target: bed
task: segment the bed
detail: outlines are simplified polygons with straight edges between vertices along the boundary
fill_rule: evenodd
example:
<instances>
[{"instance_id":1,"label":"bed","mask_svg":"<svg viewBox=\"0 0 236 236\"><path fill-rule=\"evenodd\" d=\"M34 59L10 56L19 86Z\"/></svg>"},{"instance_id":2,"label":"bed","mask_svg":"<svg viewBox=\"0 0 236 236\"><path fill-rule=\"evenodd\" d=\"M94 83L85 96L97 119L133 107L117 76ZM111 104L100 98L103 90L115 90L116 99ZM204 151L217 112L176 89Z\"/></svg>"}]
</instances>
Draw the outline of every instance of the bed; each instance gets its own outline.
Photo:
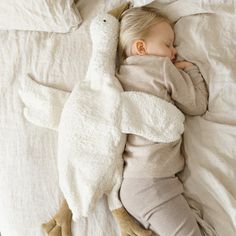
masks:
<instances>
[{"instance_id":1,"label":"bed","mask_svg":"<svg viewBox=\"0 0 236 236\"><path fill-rule=\"evenodd\" d=\"M113 8L126 1L122 0L108 1L110 0L48 1L44 1L51 4L56 2L62 5L43 5L33 8L27 5L16 5L17 13L21 12L26 19L23 23L18 21L15 14L8 23L6 11L10 9L4 3L0 3L0 16L4 18L0 24L0 71L1 75L0 86L0 215L0 228L1 236L42 236L43 232L40 225L52 217L59 207L63 197L58 184L57 162L56 158L57 146L57 133L52 130L34 125L26 120L23 114L23 104L18 94L21 81L28 73L40 84L70 92L78 80L82 80L86 73L91 51L91 43L89 35L89 25L91 20L95 15ZM235 93L236 85L236 70L235 66L236 46L235 5L233 1L190 1L138 0L132 2L136 6L148 4L157 7L175 23L176 43L179 57L195 63L200 69L209 89L209 100L208 111L201 117L186 117L184 139L184 150L186 158L186 167L181 176L185 189L185 195L190 205L198 217L204 235L236 236L236 190L235 186L236 170L236 97ZM116 224L108 208L106 199L102 198L93 214L87 218L82 218L72 224L73 235L84 236L118 236L119 232ZM55 9L59 18L49 18ZM42 6L46 7L48 11L43 11ZM63 5L67 11L61 11Z\"/></svg>"}]
</instances>

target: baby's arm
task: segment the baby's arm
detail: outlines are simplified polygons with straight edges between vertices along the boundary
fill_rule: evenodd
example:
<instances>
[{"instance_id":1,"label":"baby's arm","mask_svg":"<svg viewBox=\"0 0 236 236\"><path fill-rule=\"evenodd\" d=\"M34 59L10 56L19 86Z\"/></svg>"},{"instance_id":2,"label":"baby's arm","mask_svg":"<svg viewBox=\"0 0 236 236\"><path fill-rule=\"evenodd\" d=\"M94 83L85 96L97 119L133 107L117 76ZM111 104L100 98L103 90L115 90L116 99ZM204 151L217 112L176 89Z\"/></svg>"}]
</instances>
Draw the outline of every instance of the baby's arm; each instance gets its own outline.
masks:
<instances>
[{"instance_id":1,"label":"baby's arm","mask_svg":"<svg viewBox=\"0 0 236 236\"><path fill-rule=\"evenodd\" d=\"M208 97L208 93L206 85L202 76L197 66L196 66L189 62L185 61L181 62L177 62L175 66L170 62L172 61L167 61L165 70L166 77L165 77L168 90L170 93L172 98L175 102L175 105L180 109L186 114L191 115L201 115L206 112L207 106Z\"/></svg>"}]
</instances>

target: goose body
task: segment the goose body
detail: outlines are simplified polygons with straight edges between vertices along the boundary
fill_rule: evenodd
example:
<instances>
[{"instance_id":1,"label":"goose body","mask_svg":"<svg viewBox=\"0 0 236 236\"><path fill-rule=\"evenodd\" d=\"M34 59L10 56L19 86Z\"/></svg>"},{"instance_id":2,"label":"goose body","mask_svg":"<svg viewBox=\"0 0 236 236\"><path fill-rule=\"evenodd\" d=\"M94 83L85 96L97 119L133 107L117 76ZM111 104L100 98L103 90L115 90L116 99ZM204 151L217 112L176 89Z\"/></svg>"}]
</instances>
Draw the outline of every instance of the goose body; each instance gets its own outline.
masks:
<instances>
[{"instance_id":1,"label":"goose body","mask_svg":"<svg viewBox=\"0 0 236 236\"><path fill-rule=\"evenodd\" d=\"M180 138L184 130L184 115L173 105L152 95L140 92L124 92L118 80L115 76L116 55L119 31L119 21L113 16L109 14L102 14L93 19L90 27L92 43L92 54L85 79L77 83L72 92L68 93L60 90L41 85L36 82L29 77L23 80L21 89L19 93L25 105L24 112L25 117L34 124L58 131L58 159L59 181L60 187L73 214L73 219L77 220L80 216L87 216L92 213L98 201L103 195L107 196L110 211L122 207L118 194L122 179L123 163L122 155L128 133L139 135L155 142L172 142Z\"/></svg>"},{"instance_id":2,"label":"goose body","mask_svg":"<svg viewBox=\"0 0 236 236\"><path fill-rule=\"evenodd\" d=\"M122 88L115 77L115 63L116 51L119 29L119 23L116 18L108 14L97 16L92 22L90 28L93 48L87 74L85 80L77 84L66 102L61 116L59 128L58 154L59 176L60 185L70 208L72 209L74 218L79 215L86 216L93 210L98 200L105 194L108 196L109 206L111 210L122 206L118 197L118 192L121 182L123 164L122 153L124 149L126 135L120 131L121 97Z\"/></svg>"}]
</instances>

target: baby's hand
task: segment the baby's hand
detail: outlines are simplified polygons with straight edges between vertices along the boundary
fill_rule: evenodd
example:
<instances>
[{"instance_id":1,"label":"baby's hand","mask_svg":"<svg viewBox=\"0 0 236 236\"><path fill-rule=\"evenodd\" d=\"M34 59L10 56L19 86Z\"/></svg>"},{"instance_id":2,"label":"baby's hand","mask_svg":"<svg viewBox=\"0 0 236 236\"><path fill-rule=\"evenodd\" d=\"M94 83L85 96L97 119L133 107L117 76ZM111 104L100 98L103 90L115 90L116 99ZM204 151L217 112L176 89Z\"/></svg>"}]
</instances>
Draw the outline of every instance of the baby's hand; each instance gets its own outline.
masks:
<instances>
[{"instance_id":1,"label":"baby's hand","mask_svg":"<svg viewBox=\"0 0 236 236\"><path fill-rule=\"evenodd\" d=\"M175 62L174 65L179 69L186 69L186 68L191 66L194 65L190 62L186 61L178 61L180 62Z\"/></svg>"}]
</instances>

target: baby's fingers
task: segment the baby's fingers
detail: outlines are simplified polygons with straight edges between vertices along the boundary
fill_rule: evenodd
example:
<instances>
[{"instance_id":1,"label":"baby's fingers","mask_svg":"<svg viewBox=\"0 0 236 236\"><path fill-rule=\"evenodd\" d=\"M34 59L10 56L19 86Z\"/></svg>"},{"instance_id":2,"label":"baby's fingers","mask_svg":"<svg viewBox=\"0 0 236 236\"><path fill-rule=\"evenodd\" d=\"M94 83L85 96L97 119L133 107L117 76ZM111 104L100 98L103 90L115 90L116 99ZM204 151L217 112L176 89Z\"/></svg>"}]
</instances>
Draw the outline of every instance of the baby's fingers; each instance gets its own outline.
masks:
<instances>
[{"instance_id":1,"label":"baby's fingers","mask_svg":"<svg viewBox=\"0 0 236 236\"><path fill-rule=\"evenodd\" d=\"M184 69L185 66L184 61L178 61L180 62L175 62L174 64L177 68L182 69Z\"/></svg>"},{"instance_id":2,"label":"baby's fingers","mask_svg":"<svg viewBox=\"0 0 236 236\"><path fill-rule=\"evenodd\" d=\"M190 62L186 61L177 61L179 62L175 62L174 64L177 68L182 69L186 69L184 68L194 65Z\"/></svg>"}]
</instances>

